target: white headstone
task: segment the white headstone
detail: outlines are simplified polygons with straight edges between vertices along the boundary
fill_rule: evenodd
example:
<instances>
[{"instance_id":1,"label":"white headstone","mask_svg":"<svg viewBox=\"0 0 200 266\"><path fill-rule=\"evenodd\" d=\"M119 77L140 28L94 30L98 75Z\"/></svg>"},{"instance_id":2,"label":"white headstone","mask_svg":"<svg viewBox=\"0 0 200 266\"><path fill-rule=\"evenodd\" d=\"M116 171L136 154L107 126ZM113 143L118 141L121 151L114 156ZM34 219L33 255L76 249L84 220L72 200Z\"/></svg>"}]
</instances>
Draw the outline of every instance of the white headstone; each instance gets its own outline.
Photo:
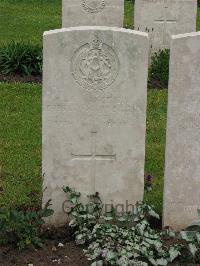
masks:
<instances>
[{"instance_id":1,"label":"white headstone","mask_svg":"<svg viewBox=\"0 0 200 266\"><path fill-rule=\"evenodd\" d=\"M124 0L62 0L62 28L68 27L79 26L106 26L119 27L123 27L124 11Z\"/></svg>"},{"instance_id":2,"label":"white headstone","mask_svg":"<svg viewBox=\"0 0 200 266\"><path fill-rule=\"evenodd\" d=\"M175 229L179 230L184 228L190 223L198 218L196 209L200 208L200 121L200 32L196 33L173 36L171 46L170 78L169 85L168 113L167 132L166 155L165 175L164 202L164 226L171 226Z\"/></svg>"},{"instance_id":3,"label":"white headstone","mask_svg":"<svg viewBox=\"0 0 200 266\"><path fill-rule=\"evenodd\" d=\"M146 103L147 97L147 82L148 50L149 44L147 34L123 29L104 27L78 27L52 31L44 33L43 117L43 157L44 191L43 203L52 198L53 208L56 214L49 220L50 224L59 225L66 221L66 216L63 212L62 205L66 197L62 190L62 186L69 186L82 193L83 202L87 201L88 197L98 192L104 204L123 204L124 208L128 204L133 204L137 201L143 199L144 175Z\"/></svg>"},{"instance_id":4,"label":"white headstone","mask_svg":"<svg viewBox=\"0 0 200 266\"><path fill-rule=\"evenodd\" d=\"M160 49L164 49L169 48L171 35L186 33L196 31L197 0L135 0L135 10L134 23L135 29L141 31L148 32L150 40L152 51L157 51Z\"/></svg>"}]
</instances>

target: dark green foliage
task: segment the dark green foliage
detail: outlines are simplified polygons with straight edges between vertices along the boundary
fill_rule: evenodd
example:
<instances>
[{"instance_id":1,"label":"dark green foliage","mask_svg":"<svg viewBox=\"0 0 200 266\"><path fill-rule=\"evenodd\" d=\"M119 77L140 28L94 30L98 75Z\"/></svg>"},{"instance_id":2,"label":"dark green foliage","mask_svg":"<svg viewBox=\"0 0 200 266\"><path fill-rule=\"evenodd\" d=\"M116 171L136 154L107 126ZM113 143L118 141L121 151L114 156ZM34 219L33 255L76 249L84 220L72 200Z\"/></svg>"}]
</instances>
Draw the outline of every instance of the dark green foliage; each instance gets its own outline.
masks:
<instances>
[{"instance_id":1,"label":"dark green foliage","mask_svg":"<svg viewBox=\"0 0 200 266\"><path fill-rule=\"evenodd\" d=\"M151 65L149 71L149 79L150 87L155 88L159 88L163 89L164 88L168 88L169 69L169 61L170 51L167 49L154 53L151 59Z\"/></svg>"},{"instance_id":2,"label":"dark green foliage","mask_svg":"<svg viewBox=\"0 0 200 266\"><path fill-rule=\"evenodd\" d=\"M22 76L29 75L40 75L42 71L42 50L40 46L31 44L32 43L16 42L13 41L7 45L2 46L0 49L0 73L4 74L5 75L13 75L17 74Z\"/></svg>"},{"instance_id":3,"label":"dark green foliage","mask_svg":"<svg viewBox=\"0 0 200 266\"><path fill-rule=\"evenodd\" d=\"M45 208L37 212L31 211L24 213L23 211L13 210L2 208L0 210L0 244L12 244L17 246L21 249L31 245L36 246L41 246L42 242L39 236L40 234L40 228L44 223L44 218L52 215L54 210L49 209L50 203L48 202L45 207Z\"/></svg>"}]
</instances>

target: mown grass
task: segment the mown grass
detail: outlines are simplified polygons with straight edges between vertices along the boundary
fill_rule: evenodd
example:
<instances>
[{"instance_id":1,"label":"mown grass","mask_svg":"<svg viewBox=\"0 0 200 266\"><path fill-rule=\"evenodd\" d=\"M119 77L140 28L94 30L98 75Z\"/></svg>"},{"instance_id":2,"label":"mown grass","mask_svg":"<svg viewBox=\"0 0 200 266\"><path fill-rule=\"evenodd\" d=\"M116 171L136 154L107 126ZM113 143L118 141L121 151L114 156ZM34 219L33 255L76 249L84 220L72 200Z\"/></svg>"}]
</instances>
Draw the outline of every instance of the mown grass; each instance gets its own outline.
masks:
<instances>
[{"instance_id":1,"label":"mown grass","mask_svg":"<svg viewBox=\"0 0 200 266\"><path fill-rule=\"evenodd\" d=\"M125 0L125 7L124 22L124 27L127 28L131 29L133 28L133 24L134 22L133 23L134 16L133 18L134 11L134 7L131 0Z\"/></svg>"},{"instance_id":2,"label":"mown grass","mask_svg":"<svg viewBox=\"0 0 200 266\"><path fill-rule=\"evenodd\" d=\"M61 27L61 0L0 0L0 45L9 42L13 40L19 40L30 41L34 43L41 44L42 42L42 35L44 31Z\"/></svg>"},{"instance_id":3,"label":"mown grass","mask_svg":"<svg viewBox=\"0 0 200 266\"><path fill-rule=\"evenodd\" d=\"M40 206L42 189L41 188L42 181L41 174L41 86L24 84L0 84L0 187L0 205L12 207L20 207L27 208ZM61 26L61 0L0 0L0 44L8 42L12 40L23 40L41 44L42 40L42 32L46 30L58 28ZM145 200L150 203L155 205L160 214L162 211L163 176L164 168L165 133L166 123L167 95L167 90L159 91L149 90L148 95L147 127L146 146L146 158L145 171L155 177L155 182L153 192L145 194ZM133 8L132 1L125 0L125 15L124 26L128 28L132 28L133 22ZM200 12L198 12L197 24L197 28L200 29Z\"/></svg>"},{"instance_id":4,"label":"mown grass","mask_svg":"<svg viewBox=\"0 0 200 266\"><path fill-rule=\"evenodd\" d=\"M148 93L147 119L146 148L146 156L145 169L146 173L154 176L153 191L145 193L145 200L150 204L154 205L157 211L162 215L163 190L164 163L165 159L165 149L166 129L167 107L167 90L149 90Z\"/></svg>"},{"instance_id":5,"label":"mown grass","mask_svg":"<svg viewBox=\"0 0 200 266\"><path fill-rule=\"evenodd\" d=\"M41 87L37 85L21 84L10 84L0 83L0 164L1 168L0 179L0 205L6 206L29 207L33 205L37 206L40 204L41 184Z\"/></svg>"}]
</instances>

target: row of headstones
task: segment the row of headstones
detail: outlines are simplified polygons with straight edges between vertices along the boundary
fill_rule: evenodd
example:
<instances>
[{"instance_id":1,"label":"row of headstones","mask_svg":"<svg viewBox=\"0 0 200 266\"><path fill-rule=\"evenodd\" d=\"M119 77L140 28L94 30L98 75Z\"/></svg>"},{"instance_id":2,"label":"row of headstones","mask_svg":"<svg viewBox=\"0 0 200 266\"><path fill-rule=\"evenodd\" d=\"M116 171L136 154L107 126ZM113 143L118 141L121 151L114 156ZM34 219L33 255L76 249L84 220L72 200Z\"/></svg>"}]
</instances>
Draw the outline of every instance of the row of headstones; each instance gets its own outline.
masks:
<instances>
[{"instance_id":1,"label":"row of headstones","mask_svg":"<svg viewBox=\"0 0 200 266\"><path fill-rule=\"evenodd\" d=\"M47 222L54 225L60 225L66 222L67 215L64 210L69 207L66 202L66 196L62 189L64 185L74 188L82 193L81 201L85 202L97 192L107 210L112 205L117 208L127 210L139 200L143 200L146 120L147 84L149 41L148 34L142 32L102 26L82 26L55 30L44 33L44 62L43 85L43 142L44 204L51 198L55 213ZM168 112L164 199L164 224L179 229L184 227L196 217L196 212L200 202L200 190L199 167L200 151L199 146L200 104L200 33L173 36L171 44L171 54Z\"/></svg>"},{"instance_id":2,"label":"row of headstones","mask_svg":"<svg viewBox=\"0 0 200 266\"><path fill-rule=\"evenodd\" d=\"M160 49L169 48L170 40L170 36L173 35L191 32L196 32L196 27L197 5L197 0L135 0L134 13L134 29L148 33L150 40L150 44L152 48L152 51L156 51ZM124 0L63 0L62 23L62 27L85 26L100 26L123 27L124 11Z\"/></svg>"}]
</instances>

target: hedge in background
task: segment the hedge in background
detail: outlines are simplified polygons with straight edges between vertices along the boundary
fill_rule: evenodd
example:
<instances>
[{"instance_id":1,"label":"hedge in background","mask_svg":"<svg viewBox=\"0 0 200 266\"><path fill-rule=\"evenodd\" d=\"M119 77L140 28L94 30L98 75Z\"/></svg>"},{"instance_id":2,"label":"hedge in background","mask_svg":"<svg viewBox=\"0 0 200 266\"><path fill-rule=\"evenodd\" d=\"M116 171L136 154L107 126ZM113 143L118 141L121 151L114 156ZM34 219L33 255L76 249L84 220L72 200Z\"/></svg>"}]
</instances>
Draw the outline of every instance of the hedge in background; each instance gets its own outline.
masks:
<instances>
[{"instance_id":1,"label":"hedge in background","mask_svg":"<svg viewBox=\"0 0 200 266\"><path fill-rule=\"evenodd\" d=\"M42 49L40 46L29 43L19 42L14 42L14 41L0 48L0 74L12 76L12 75L29 76L40 76L42 73ZM151 65L149 69L149 87L152 88L159 89L168 88L169 66L169 50L164 50L158 52L153 55L151 61Z\"/></svg>"},{"instance_id":2,"label":"hedge in background","mask_svg":"<svg viewBox=\"0 0 200 266\"><path fill-rule=\"evenodd\" d=\"M168 88L169 70L169 63L170 51L167 49L163 50L159 50L161 51L154 53L151 59L151 65L149 69L149 85L151 88L155 88L160 89Z\"/></svg>"},{"instance_id":3,"label":"hedge in background","mask_svg":"<svg viewBox=\"0 0 200 266\"><path fill-rule=\"evenodd\" d=\"M40 46L31 44L32 43L16 42L12 41L12 42L4 46L0 47L0 73L4 75L16 75L16 74L21 76L32 75L41 75L42 71L42 49Z\"/></svg>"}]
</instances>

